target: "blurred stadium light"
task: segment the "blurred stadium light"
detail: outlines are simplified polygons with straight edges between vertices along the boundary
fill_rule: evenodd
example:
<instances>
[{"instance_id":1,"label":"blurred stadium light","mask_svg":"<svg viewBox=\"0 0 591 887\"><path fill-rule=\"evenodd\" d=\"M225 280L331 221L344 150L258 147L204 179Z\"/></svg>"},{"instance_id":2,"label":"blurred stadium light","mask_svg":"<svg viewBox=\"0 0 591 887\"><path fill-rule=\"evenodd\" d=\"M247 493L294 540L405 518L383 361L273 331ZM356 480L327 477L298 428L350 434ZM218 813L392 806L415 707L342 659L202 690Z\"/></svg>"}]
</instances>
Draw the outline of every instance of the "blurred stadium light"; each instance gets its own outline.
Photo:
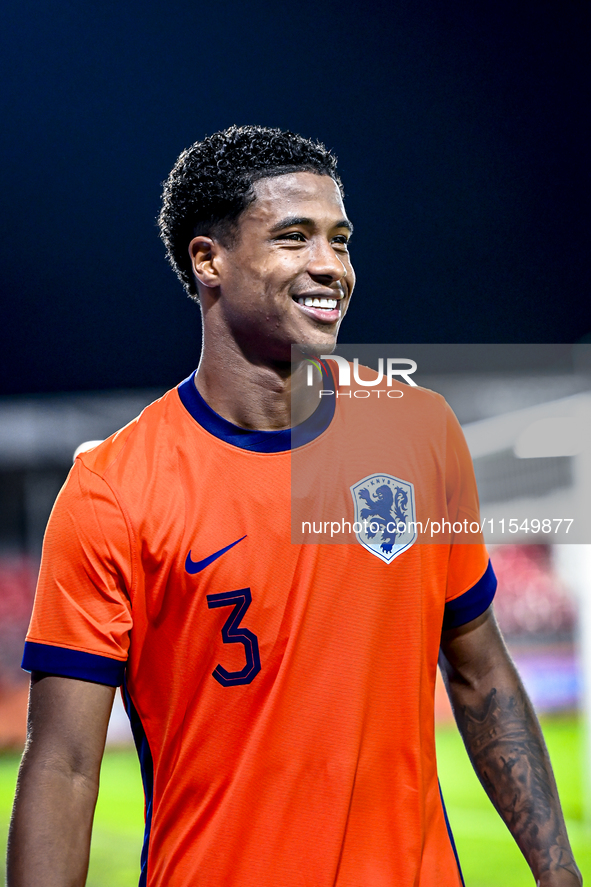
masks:
<instances>
[{"instance_id":1,"label":"blurred stadium light","mask_svg":"<svg viewBox=\"0 0 591 887\"><path fill-rule=\"evenodd\" d=\"M137 416L145 406L162 394L163 390L138 390L121 392L36 396L4 398L0 400L0 471L13 467L45 467L49 465L70 466L72 459L72 454L82 441L93 439L101 440L113 433Z\"/></svg>"},{"instance_id":2,"label":"blurred stadium light","mask_svg":"<svg viewBox=\"0 0 591 887\"><path fill-rule=\"evenodd\" d=\"M543 458L573 456L579 454L584 448L589 429L585 429L583 424L578 417L569 416L560 418L550 417L536 420L529 425L519 434L513 449L517 458Z\"/></svg>"}]
</instances>

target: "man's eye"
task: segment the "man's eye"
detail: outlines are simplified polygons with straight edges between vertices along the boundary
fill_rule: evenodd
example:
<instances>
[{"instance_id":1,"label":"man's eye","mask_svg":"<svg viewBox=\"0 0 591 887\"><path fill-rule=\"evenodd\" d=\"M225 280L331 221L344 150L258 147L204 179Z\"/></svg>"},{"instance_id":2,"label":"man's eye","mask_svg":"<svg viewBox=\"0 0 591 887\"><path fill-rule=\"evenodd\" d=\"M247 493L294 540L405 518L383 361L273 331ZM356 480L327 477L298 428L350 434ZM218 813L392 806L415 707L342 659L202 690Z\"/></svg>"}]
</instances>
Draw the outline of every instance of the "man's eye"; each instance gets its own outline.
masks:
<instances>
[{"instance_id":1,"label":"man's eye","mask_svg":"<svg viewBox=\"0 0 591 887\"><path fill-rule=\"evenodd\" d=\"M287 232L287 233L279 235L278 239L285 240L292 240L302 242L306 241L304 235L300 232Z\"/></svg>"},{"instance_id":2,"label":"man's eye","mask_svg":"<svg viewBox=\"0 0 591 887\"><path fill-rule=\"evenodd\" d=\"M344 235L339 235L335 237L334 237L332 242L335 243L346 246L347 248L349 245L349 238L348 238Z\"/></svg>"}]
</instances>

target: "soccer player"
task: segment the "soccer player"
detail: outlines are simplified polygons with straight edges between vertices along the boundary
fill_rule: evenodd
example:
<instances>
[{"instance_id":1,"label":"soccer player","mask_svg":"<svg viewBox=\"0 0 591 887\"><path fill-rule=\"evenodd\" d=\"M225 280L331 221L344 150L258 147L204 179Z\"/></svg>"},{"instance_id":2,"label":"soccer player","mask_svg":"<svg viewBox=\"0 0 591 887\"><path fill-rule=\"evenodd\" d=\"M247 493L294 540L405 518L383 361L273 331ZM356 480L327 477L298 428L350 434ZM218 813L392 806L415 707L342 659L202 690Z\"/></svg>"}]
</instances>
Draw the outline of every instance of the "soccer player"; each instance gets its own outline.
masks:
<instances>
[{"instance_id":1,"label":"soccer player","mask_svg":"<svg viewBox=\"0 0 591 887\"><path fill-rule=\"evenodd\" d=\"M115 688L121 684L141 762L147 804L140 884L148 887L460 887L461 875L437 780L432 707L438 654L458 723L475 770L543 887L574 887L582 882L571 853L550 764L538 723L497 630L491 607L496 582L483 545L421 542L410 522L428 516L478 518L478 505L470 458L457 421L439 394L400 385L398 398L370 405L348 392L318 397L339 388L325 360L310 387L306 356L331 353L355 283L348 245L351 233L335 158L323 146L290 133L256 127L230 127L182 153L165 186L160 225L171 263L203 314L203 348L199 370L105 442L78 457L50 518L23 665L32 671L28 741L20 773L9 844L8 887L76 887L85 881L101 757ZM303 468L296 484L300 504L359 523L342 544L292 544L290 532L291 457ZM388 262L387 247L375 237L374 260ZM296 342L303 356L291 366L291 346ZM299 432L292 452L290 422Z\"/></svg>"}]
</instances>

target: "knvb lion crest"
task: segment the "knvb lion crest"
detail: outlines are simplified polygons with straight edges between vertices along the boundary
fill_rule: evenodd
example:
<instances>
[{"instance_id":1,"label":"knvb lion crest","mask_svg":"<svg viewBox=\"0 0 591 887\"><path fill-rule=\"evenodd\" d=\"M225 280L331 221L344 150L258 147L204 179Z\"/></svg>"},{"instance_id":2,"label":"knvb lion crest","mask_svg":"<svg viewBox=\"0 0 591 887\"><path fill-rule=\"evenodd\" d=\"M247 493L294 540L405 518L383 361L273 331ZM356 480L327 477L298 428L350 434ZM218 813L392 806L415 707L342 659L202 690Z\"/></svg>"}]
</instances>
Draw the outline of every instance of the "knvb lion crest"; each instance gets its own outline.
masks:
<instances>
[{"instance_id":1,"label":"knvb lion crest","mask_svg":"<svg viewBox=\"0 0 591 887\"><path fill-rule=\"evenodd\" d=\"M414 491L413 484L388 474L374 474L363 479L351 487L355 510L355 521L354 530L360 544L373 554L388 564L413 544L417 537Z\"/></svg>"}]
</instances>

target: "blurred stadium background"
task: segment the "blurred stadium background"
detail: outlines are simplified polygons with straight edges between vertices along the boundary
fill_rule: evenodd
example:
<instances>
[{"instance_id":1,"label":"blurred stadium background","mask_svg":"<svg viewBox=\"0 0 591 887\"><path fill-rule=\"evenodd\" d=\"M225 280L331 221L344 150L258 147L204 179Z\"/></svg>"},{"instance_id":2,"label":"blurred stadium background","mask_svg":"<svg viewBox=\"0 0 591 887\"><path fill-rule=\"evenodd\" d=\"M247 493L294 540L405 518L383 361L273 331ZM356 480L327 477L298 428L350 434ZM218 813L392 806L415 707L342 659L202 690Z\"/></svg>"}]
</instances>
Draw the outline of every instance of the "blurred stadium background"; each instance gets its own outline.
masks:
<instances>
[{"instance_id":1,"label":"blurred stadium background","mask_svg":"<svg viewBox=\"0 0 591 887\"><path fill-rule=\"evenodd\" d=\"M338 153L347 191L347 207L356 227L354 257L359 282L341 341L492 342L591 342L591 304L588 293L588 119L590 5L582 0L441 4L438 0L290 5L219 0L204 20L202 7L188 0L89 4L78 0L23 0L7 7L0 33L3 120L0 173L2 193L0 383L0 852L4 841L25 725L27 679L19 667L45 522L79 443L111 434L162 391L190 373L199 349L199 314L166 266L154 226L161 183L182 147L233 122L285 127L321 139ZM588 776L588 730L584 728L591 642L578 568L573 555L531 537L491 551L500 580L496 610L544 724L580 866L591 875ZM472 441L483 506L492 509L581 493L581 458L561 454L518 460L510 438L516 429L485 424L508 412L529 427L529 409L552 403L564 416L585 388L559 375L477 382L468 392L451 376L442 386ZM531 884L525 865L472 774L439 686L437 712L441 780L469 887ZM120 705L111 725L96 819L89 885L125 887L136 883L143 816L139 774Z\"/></svg>"},{"instance_id":2,"label":"blurred stadium background","mask_svg":"<svg viewBox=\"0 0 591 887\"><path fill-rule=\"evenodd\" d=\"M133 417L161 392L152 389L126 392L18 397L0 399L0 493L2 504L0 523L0 844L5 841L19 757L25 737L27 677L18 667L32 603L44 528L54 500L71 464L73 452L83 441L102 439ZM499 582L495 608L510 649L542 721L555 768L572 840L582 869L591 875L591 810L588 793L589 777L588 738L585 717L585 642L583 638L584 601L565 550L586 550L585 546L552 546L542 534L527 539L522 535L514 544L491 545L491 554ZM575 456L555 455L519 461L499 430L533 407L553 416L574 399L587 396L588 381L572 373L559 376L537 373L510 378L472 378L468 397L465 376L439 376L432 385L445 393L458 414L472 447L484 511L501 501L508 504L547 502L549 495L577 496ZM436 720L442 786L468 886L478 887L531 884L528 869L472 773L440 680L436 696ZM119 699L111 721L95 825L89 884L129 887L137 882L143 822L143 804L139 771L125 714ZM492 422L486 429L487 441L502 440L501 448L483 455L478 449L480 422ZM547 400L551 377L553 400Z\"/></svg>"}]
</instances>

